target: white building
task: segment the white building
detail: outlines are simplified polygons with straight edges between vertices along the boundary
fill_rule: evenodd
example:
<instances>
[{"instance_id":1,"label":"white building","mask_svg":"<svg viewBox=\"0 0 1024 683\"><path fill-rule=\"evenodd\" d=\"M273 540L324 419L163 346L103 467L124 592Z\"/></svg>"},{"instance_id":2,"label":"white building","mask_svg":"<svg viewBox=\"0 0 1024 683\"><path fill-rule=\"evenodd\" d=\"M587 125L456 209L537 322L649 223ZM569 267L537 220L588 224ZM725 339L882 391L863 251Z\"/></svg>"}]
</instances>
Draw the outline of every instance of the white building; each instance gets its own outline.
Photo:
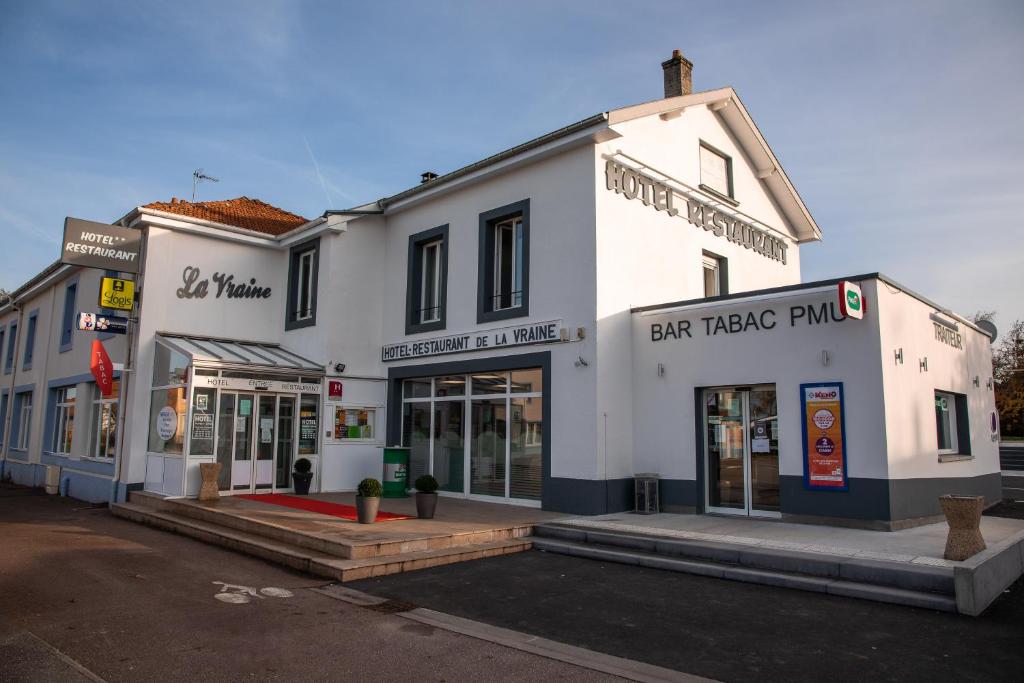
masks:
<instances>
[{"instance_id":1,"label":"white building","mask_svg":"<svg viewBox=\"0 0 1024 683\"><path fill-rule=\"evenodd\" d=\"M664 64L666 98L593 116L559 130L371 204L308 220L245 198L225 202L152 204L134 209L117 222L144 233L139 303L118 458L96 463L77 411L69 454L58 453L52 439L68 406L58 388L76 382L76 411L91 391L77 336L70 356L48 340L45 363L9 379L5 406L4 473L21 482L41 482L45 466L60 466L70 494L100 501L140 488L177 496L197 493L199 462L221 461L223 493L289 490L291 463L304 456L314 463L314 491L351 490L363 476L381 476L381 446L401 443L411 448L410 478L431 470L447 493L588 514L632 509L633 474L652 471L661 475L661 503L668 510L779 515L891 527L938 514L937 492L976 492L999 498L998 460L990 426L994 410L988 337L969 323L878 275L858 277L868 306L864 320L841 320L829 306L840 282L800 284L800 247L822 234L733 89L689 93L690 63L677 53ZM800 385L842 382L842 467L835 484L806 481ZM0 314L11 344L35 305L52 338L68 315L60 289L73 276L87 302L95 288L89 271L55 265L17 292ZM32 397L27 440L21 426L28 394Z\"/></svg>"}]
</instances>

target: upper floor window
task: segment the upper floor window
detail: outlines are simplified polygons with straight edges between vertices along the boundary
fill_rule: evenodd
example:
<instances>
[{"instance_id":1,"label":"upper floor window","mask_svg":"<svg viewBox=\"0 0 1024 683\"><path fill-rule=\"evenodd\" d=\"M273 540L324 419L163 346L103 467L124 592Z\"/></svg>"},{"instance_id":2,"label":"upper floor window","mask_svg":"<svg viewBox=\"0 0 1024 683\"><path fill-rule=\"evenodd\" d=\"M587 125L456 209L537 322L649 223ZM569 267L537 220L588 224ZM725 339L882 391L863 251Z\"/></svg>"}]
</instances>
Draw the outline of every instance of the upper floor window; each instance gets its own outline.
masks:
<instances>
[{"instance_id":1,"label":"upper floor window","mask_svg":"<svg viewBox=\"0 0 1024 683\"><path fill-rule=\"evenodd\" d=\"M529 200L524 200L480 215L480 259L479 264L480 280L478 300L478 323L528 315L529 291Z\"/></svg>"},{"instance_id":2,"label":"upper floor window","mask_svg":"<svg viewBox=\"0 0 1024 683\"><path fill-rule=\"evenodd\" d=\"M318 239L293 247L290 253L289 274L286 317L286 330L316 325L316 315L320 240Z\"/></svg>"},{"instance_id":3,"label":"upper floor window","mask_svg":"<svg viewBox=\"0 0 1024 683\"><path fill-rule=\"evenodd\" d=\"M0 326L0 354L2 354L4 349L4 343L6 335L6 326Z\"/></svg>"},{"instance_id":4,"label":"upper floor window","mask_svg":"<svg viewBox=\"0 0 1024 683\"><path fill-rule=\"evenodd\" d=\"M709 252L704 252L702 257L703 267L703 274L704 296L711 297L723 295L728 293L727 280L727 260L723 257L712 254Z\"/></svg>"},{"instance_id":5,"label":"upper floor window","mask_svg":"<svg viewBox=\"0 0 1024 683\"><path fill-rule=\"evenodd\" d=\"M732 160L727 155L702 142L699 149L700 159L700 182L701 188L730 199L734 198L732 175Z\"/></svg>"},{"instance_id":6,"label":"upper floor window","mask_svg":"<svg viewBox=\"0 0 1024 683\"><path fill-rule=\"evenodd\" d=\"M18 326L16 321L12 321L8 329L8 344L4 364L4 373L6 374L11 372L14 365L15 351L17 336L17 330Z\"/></svg>"},{"instance_id":7,"label":"upper floor window","mask_svg":"<svg viewBox=\"0 0 1024 683\"><path fill-rule=\"evenodd\" d=\"M9 395L5 390L4 392L0 393L0 445L2 445L6 435L7 415Z\"/></svg>"},{"instance_id":8,"label":"upper floor window","mask_svg":"<svg viewBox=\"0 0 1024 683\"><path fill-rule=\"evenodd\" d=\"M406 317L406 334L443 329L445 325L446 310L448 226L444 225L436 228L412 235L409 238Z\"/></svg>"},{"instance_id":9,"label":"upper floor window","mask_svg":"<svg viewBox=\"0 0 1024 683\"><path fill-rule=\"evenodd\" d=\"M30 370L32 364L36 334L38 315L38 311L33 311L28 318L25 341L25 347L23 363L23 370Z\"/></svg>"},{"instance_id":10,"label":"upper floor window","mask_svg":"<svg viewBox=\"0 0 1024 683\"><path fill-rule=\"evenodd\" d=\"M64 302L59 352L66 352L72 348L73 340L73 332L75 324L75 312L77 293L77 281L66 284Z\"/></svg>"}]
</instances>

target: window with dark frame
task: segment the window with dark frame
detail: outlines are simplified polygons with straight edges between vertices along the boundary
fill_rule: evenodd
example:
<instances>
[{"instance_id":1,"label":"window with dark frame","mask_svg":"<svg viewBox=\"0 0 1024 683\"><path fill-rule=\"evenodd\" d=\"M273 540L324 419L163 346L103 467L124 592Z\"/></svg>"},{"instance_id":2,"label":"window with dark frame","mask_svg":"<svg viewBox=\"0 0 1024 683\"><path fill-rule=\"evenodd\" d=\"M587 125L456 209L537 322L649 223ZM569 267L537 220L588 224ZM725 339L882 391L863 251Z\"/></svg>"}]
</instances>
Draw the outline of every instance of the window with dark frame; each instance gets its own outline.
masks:
<instances>
[{"instance_id":1,"label":"window with dark frame","mask_svg":"<svg viewBox=\"0 0 1024 683\"><path fill-rule=\"evenodd\" d=\"M734 199L734 191L732 173L732 159L720 151L701 141L699 149L700 161L700 187L705 190L709 190L714 194L730 199Z\"/></svg>"},{"instance_id":2,"label":"window with dark frame","mask_svg":"<svg viewBox=\"0 0 1024 683\"><path fill-rule=\"evenodd\" d=\"M29 370L32 366L34 352L34 348L38 318L38 311L33 311L28 318L25 341L25 347L23 359L23 370Z\"/></svg>"},{"instance_id":3,"label":"window with dark frame","mask_svg":"<svg viewBox=\"0 0 1024 683\"><path fill-rule=\"evenodd\" d=\"M934 394L935 406L937 446L940 459L944 456L967 456L971 454L967 397L962 394L936 390Z\"/></svg>"},{"instance_id":4,"label":"window with dark frame","mask_svg":"<svg viewBox=\"0 0 1024 683\"><path fill-rule=\"evenodd\" d=\"M712 297L728 294L728 276L727 259L710 252L704 251L702 256L704 297Z\"/></svg>"},{"instance_id":5,"label":"window with dark frame","mask_svg":"<svg viewBox=\"0 0 1024 683\"><path fill-rule=\"evenodd\" d=\"M481 214L478 298L478 323L527 316L529 312L529 199Z\"/></svg>"},{"instance_id":6,"label":"window with dark frame","mask_svg":"<svg viewBox=\"0 0 1024 683\"><path fill-rule=\"evenodd\" d=\"M18 325L16 321L12 321L9 326L7 335L8 339L8 344L4 364L4 374L8 374L12 371L14 364Z\"/></svg>"},{"instance_id":7,"label":"window with dark frame","mask_svg":"<svg viewBox=\"0 0 1024 683\"><path fill-rule=\"evenodd\" d=\"M445 328L446 322L448 231L448 224L414 234L409 237L407 272L406 316L406 334L440 330Z\"/></svg>"},{"instance_id":8,"label":"window with dark frame","mask_svg":"<svg viewBox=\"0 0 1024 683\"><path fill-rule=\"evenodd\" d=\"M285 329L290 330L316 325L316 319L320 239L316 239L291 248L290 254Z\"/></svg>"},{"instance_id":9,"label":"window with dark frame","mask_svg":"<svg viewBox=\"0 0 1024 683\"><path fill-rule=\"evenodd\" d=\"M77 295L77 281L66 284L65 292L60 344L59 352L63 353L71 349L73 344L73 336L75 317L75 311Z\"/></svg>"}]
</instances>

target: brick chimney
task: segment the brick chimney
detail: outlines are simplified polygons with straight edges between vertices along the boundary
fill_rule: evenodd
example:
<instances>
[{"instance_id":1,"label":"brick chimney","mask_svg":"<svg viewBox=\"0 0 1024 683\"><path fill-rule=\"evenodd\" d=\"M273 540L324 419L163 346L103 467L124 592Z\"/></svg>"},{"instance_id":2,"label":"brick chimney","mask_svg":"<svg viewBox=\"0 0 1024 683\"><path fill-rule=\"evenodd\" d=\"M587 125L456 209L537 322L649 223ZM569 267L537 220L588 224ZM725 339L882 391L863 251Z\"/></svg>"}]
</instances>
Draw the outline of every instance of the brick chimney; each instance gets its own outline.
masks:
<instances>
[{"instance_id":1,"label":"brick chimney","mask_svg":"<svg viewBox=\"0 0 1024 683\"><path fill-rule=\"evenodd\" d=\"M679 49L675 49L670 59L662 63L664 75L664 98L666 98L692 94L692 74L693 64L683 56Z\"/></svg>"}]
</instances>

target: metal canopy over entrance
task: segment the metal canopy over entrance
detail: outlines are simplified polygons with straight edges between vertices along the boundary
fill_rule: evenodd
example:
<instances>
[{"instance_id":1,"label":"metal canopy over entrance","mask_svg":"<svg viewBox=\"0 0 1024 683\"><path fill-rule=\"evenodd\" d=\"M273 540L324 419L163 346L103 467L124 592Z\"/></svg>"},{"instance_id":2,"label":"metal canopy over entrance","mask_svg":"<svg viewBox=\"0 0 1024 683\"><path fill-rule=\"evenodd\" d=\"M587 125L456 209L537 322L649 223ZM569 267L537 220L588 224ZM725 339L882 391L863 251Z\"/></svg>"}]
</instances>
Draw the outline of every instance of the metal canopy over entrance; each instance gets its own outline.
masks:
<instances>
[{"instance_id":1,"label":"metal canopy over entrance","mask_svg":"<svg viewBox=\"0 0 1024 683\"><path fill-rule=\"evenodd\" d=\"M248 369L257 372L298 372L306 374L323 376L324 367L277 344L263 342L247 341L160 332L156 336L156 340L196 361L201 365L217 365Z\"/></svg>"},{"instance_id":2,"label":"metal canopy over entrance","mask_svg":"<svg viewBox=\"0 0 1024 683\"><path fill-rule=\"evenodd\" d=\"M221 463L218 487L223 493L256 493L293 490L292 467L299 458L309 459L318 485L320 446L319 438L320 410L324 373L324 367L277 344L161 332L156 335L147 466L147 489L171 495L195 495L198 491L200 463Z\"/></svg>"}]
</instances>

